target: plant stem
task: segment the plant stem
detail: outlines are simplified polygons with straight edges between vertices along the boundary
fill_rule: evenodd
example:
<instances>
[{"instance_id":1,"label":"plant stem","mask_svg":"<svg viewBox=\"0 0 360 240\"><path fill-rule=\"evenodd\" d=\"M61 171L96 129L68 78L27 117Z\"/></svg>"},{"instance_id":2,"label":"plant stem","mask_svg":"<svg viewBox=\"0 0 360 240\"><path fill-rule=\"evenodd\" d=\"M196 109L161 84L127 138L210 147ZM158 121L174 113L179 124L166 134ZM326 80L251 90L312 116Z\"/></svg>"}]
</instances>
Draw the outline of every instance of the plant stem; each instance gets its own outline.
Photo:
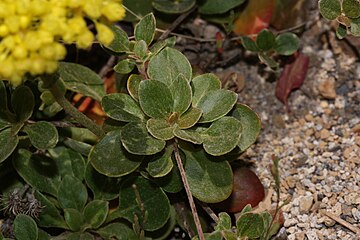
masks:
<instances>
[{"instance_id":1,"label":"plant stem","mask_svg":"<svg viewBox=\"0 0 360 240\"><path fill-rule=\"evenodd\" d=\"M174 142L174 149L175 157L180 173L182 180L188 199L189 203L193 216L196 227L198 234L200 240L205 240L204 236L199 218L193 197L190 191L190 187L187 179L184 167L182 161L179 151L178 147L177 142Z\"/></svg>"},{"instance_id":2,"label":"plant stem","mask_svg":"<svg viewBox=\"0 0 360 240\"><path fill-rule=\"evenodd\" d=\"M85 115L82 113L76 108L65 98L64 94L60 89L58 85L57 81L52 83L50 79L47 77L42 77L42 79L49 88L48 88L54 97L57 102L64 110L64 111L72 117L79 123L88 129L92 132L99 137L101 137L105 135L105 134L101 127Z\"/></svg>"}]
</instances>

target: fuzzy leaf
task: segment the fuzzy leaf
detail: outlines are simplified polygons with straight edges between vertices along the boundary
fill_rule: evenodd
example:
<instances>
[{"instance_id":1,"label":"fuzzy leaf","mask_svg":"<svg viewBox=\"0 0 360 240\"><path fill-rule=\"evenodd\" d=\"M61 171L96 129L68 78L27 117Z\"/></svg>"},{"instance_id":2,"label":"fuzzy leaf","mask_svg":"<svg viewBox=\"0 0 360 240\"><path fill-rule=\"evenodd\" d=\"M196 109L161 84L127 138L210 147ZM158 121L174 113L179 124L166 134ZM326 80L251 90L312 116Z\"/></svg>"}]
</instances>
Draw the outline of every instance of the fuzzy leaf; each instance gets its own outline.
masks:
<instances>
[{"instance_id":1,"label":"fuzzy leaf","mask_svg":"<svg viewBox=\"0 0 360 240\"><path fill-rule=\"evenodd\" d=\"M38 238L38 229L35 221L29 216L22 214L18 214L20 215L17 215L14 221L14 233L17 240L37 240Z\"/></svg>"},{"instance_id":2,"label":"fuzzy leaf","mask_svg":"<svg viewBox=\"0 0 360 240\"><path fill-rule=\"evenodd\" d=\"M164 49L151 59L148 66L148 74L150 79L156 80L160 81L164 83L168 86L174 81L175 81L179 74L183 74L186 79L190 82L192 75L192 69L190 63L186 57L182 53L177 50L172 48L167 47Z\"/></svg>"},{"instance_id":3,"label":"fuzzy leaf","mask_svg":"<svg viewBox=\"0 0 360 240\"><path fill-rule=\"evenodd\" d=\"M189 182L191 192L194 196L201 201L208 203L214 203L222 201L226 199L230 195L232 191L233 179L232 171L229 163L225 159L213 157L207 154L203 150L197 151L192 151L192 152L183 150L186 156L185 172Z\"/></svg>"},{"instance_id":4,"label":"fuzzy leaf","mask_svg":"<svg viewBox=\"0 0 360 240\"><path fill-rule=\"evenodd\" d=\"M140 165L143 158L141 157L132 155L125 151L125 150L121 145L121 130L116 130L109 133L98 142L93 148L89 156L89 160L94 168L99 172L104 175L110 177L118 177L126 175L136 170Z\"/></svg>"},{"instance_id":5,"label":"fuzzy leaf","mask_svg":"<svg viewBox=\"0 0 360 240\"><path fill-rule=\"evenodd\" d=\"M34 96L30 88L24 85L23 86L17 87L13 93L11 97L11 102L14 112L15 112L17 121L22 122L28 120L31 116L33 112L33 109L35 105L35 101Z\"/></svg>"},{"instance_id":6,"label":"fuzzy leaf","mask_svg":"<svg viewBox=\"0 0 360 240\"><path fill-rule=\"evenodd\" d=\"M146 42L144 40L140 40L140 41L135 42L133 52L134 50L135 55L140 59L144 59L147 55L148 49Z\"/></svg>"},{"instance_id":7,"label":"fuzzy leaf","mask_svg":"<svg viewBox=\"0 0 360 240\"><path fill-rule=\"evenodd\" d=\"M189 107L191 103L192 99L192 92L190 84L184 76L184 75L180 74L172 83L169 87L170 90L172 95L174 105L172 111L176 112L180 115L182 115Z\"/></svg>"},{"instance_id":8,"label":"fuzzy leaf","mask_svg":"<svg viewBox=\"0 0 360 240\"><path fill-rule=\"evenodd\" d=\"M85 205L87 201L88 196L87 191L85 187L81 181L77 178L70 175L66 175L62 180L59 186L58 192L58 196L57 196L60 206L64 209L69 208L73 208L82 211L82 210Z\"/></svg>"},{"instance_id":9,"label":"fuzzy leaf","mask_svg":"<svg viewBox=\"0 0 360 240\"><path fill-rule=\"evenodd\" d=\"M94 72L90 69L82 65L73 63L61 62L59 65L58 72L61 78L64 82L67 89L71 91L80 93L86 96L88 96L100 102L105 93L104 84L101 78Z\"/></svg>"},{"instance_id":10,"label":"fuzzy leaf","mask_svg":"<svg viewBox=\"0 0 360 240\"><path fill-rule=\"evenodd\" d=\"M245 36L241 38L243 46L246 50L254 52L258 52L260 50L257 46L255 42L255 41L250 38L246 36Z\"/></svg>"},{"instance_id":11,"label":"fuzzy leaf","mask_svg":"<svg viewBox=\"0 0 360 240\"><path fill-rule=\"evenodd\" d=\"M343 10L346 16L350 18L356 18L360 17L360 2L356 0L343 0L342 5Z\"/></svg>"},{"instance_id":12,"label":"fuzzy leaf","mask_svg":"<svg viewBox=\"0 0 360 240\"><path fill-rule=\"evenodd\" d=\"M130 43L128 37L128 36L125 31L123 31L120 27L113 25L111 28L114 34L114 39L112 43L108 46L106 48L116 53L128 52L130 49Z\"/></svg>"},{"instance_id":13,"label":"fuzzy leaf","mask_svg":"<svg viewBox=\"0 0 360 240\"><path fill-rule=\"evenodd\" d=\"M183 185L182 181L178 167L174 164L174 165L171 171L166 176L154 179L155 182L166 192L172 193L176 193L182 190L183 189Z\"/></svg>"},{"instance_id":14,"label":"fuzzy leaf","mask_svg":"<svg viewBox=\"0 0 360 240\"><path fill-rule=\"evenodd\" d=\"M82 213L79 210L71 208L67 208L65 209L64 210L64 216L66 223L71 230L77 232L75 231L80 231L84 224L84 217Z\"/></svg>"},{"instance_id":15,"label":"fuzzy leaf","mask_svg":"<svg viewBox=\"0 0 360 240\"><path fill-rule=\"evenodd\" d=\"M186 112L180 117L176 123L180 129L187 129L195 125L199 120L201 118L202 112L199 108L194 107L190 107L192 108L189 108L187 112Z\"/></svg>"},{"instance_id":16,"label":"fuzzy leaf","mask_svg":"<svg viewBox=\"0 0 360 240\"><path fill-rule=\"evenodd\" d=\"M208 74L203 74L196 77L192 80L192 87L193 93L192 102L193 106L196 106L202 97L203 98L207 93L208 92L213 90L217 90L221 89L221 82L219 78L214 74L210 73L206 73Z\"/></svg>"},{"instance_id":17,"label":"fuzzy leaf","mask_svg":"<svg viewBox=\"0 0 360 240\"><path fill-rule=\"evenodd\" d=\"M58 171L59 173L62 178L66 175L71 175L78 178L79 180L83 180L85 172L85 161L81 154L70 149L63 147L57 147L57 148L49 150L49 153L56 163L58 167Z\"/></svg>"},{"instance_id":18,"label":"fuzzy leaf","mask_svg":"<svg viewBox=\"0 0 360 240\"><path fill-rule=\"evenodd\" d=\"M119 191L121 183L121 178L108 177L98 172L92 167L91 163L88 163L85 174L85 180L88 187L90 188L94 195L94 199L101 200L110 200L114 199L119 196Z\"/></svg>"},{"instance_id":19,"label":"fuzzy leaf","mask_svg":"<svg viewBox=\"0 0 360 240\"><path fill-rule=\"evenodd\" d=\"M189 10L194 6L196 1L194 0L180 0L176 1L168 0L153 0L152 3L153 8L161 12L168 14L178 14L183 13Z\"/></svg>"},{"instance_id":20,"label":"fuzzy leaf","mask_svg":"<svg viewBox=\"0 0 360 240\"><path fill-rule=\"evenodd\" d=\"M26 126L24 130L28 135L33 146L37 148L37 149L44 150L48 149L53 148L56 146L59 137L58 134L56 127L50 123L45 121L40 121L33 124L29 125Z\"/></svg>"},{"instance_id":21,"label":"fuzzy leaf","mask_svg":"<svg viewBox=\"0 0 360 240\"><path fill-rule=\"evenodd\" d=\"M259 116L251 109L247 106L243 104L237 104L235 109L231 112L231 116L235 118L240 121L242 128L242 130L240 140L238 144L239 147L241 152L243 152L255 142L260 132L261 128L261 122Z\"/></svg>"},{"instance_id":22,"label":"fuzzy leaf","mask_svg":"<svg viewBox=\"0 0 360 240\"><path fill-rule=\"evenodd\" d=\"M205 123L214 121L224 116L232 109L235 104L237 100L237 93L227 90L221 89L219 90L214 90L206 93L199 101L194 107L199 108L203 113L199 121L201 123Z\"/></svg>"},{"instance_id":23,"label":"fuzzy leaf","mask_svg":"<svg viewBox=\"0 0 360 240\"><path fill-rule=\"evenodd\" d=\"M230 10L240 5L246 1L244 0L229 0L225 1L219 0L208 0L203 2L204 3L199 6L199 12L203 14L220 14L225 13Z\"/></svg>"},{"instance_id":24,"label":"fuzzy leaf","mask_svg":"<svg viewBox=\"0 0 360 240\"><path fill-rule=\"evenodd\" d=\"M138 90L141 80L142 82L142 78L141 76L136 74L132 74L128 79L127 84L127 89L129 93L134 100L138 100Z\"/></svg>"},{"instance_id":25,"label":"fuzzy leaf","mask_svg":"<svg viewBox=\"0 0 360 240\"><path fill-rule=\"evenodd\" d=\"M358 19L351 19L350 30L351 34L353 34L355 36L360 36L360 18L356 18Z\"/></svg>"},{"instance_id":26,"label":"fuzzy leaf","mask_svg":"<svg viewBox=\"0 0 360 240\"><path fill-rule=\"evenodd\" d=\"M278 69L279 64L271 57L267 55L269 54L263 52L259 52L258 55L259 58L261 62L265 64L270 67L270 68L275 70Z\"/></svg>"},{"instance_id":27,"label":"fuzzy leaf","mask_svg":"<svg viewBox=\"0 0 360 240\"><path fill-rule=\"evenodd\" d=\"M341 5L339 0L320 0L319 3L319 8L321 15L325 18L329 20L333 20L337 18L340 14L341 16Z\"/></svg>"},{"instance_id":28,"label":"fuzzy leaf","mask_svg":"<svg viewBox=\"0 0 360 240\"><path fill-rule=\"evenodd\" d=\"M253 213L244 213L246 214L241 215L237 221L236 222L239 237L246 237L252 239L258 238L262 236L264 231L265 231L264 226L263 218L259 214Z\"/></svg>"},{"instance_id":29,"label":"fuzzy leaf","mask_svg":"<svg viewBox=\"0 0 360 240\"><path fill-rule=\"evenodd\" d=\"M277 81L275 93L276 97L284 104L288 107L288 97L291 92L295 89L299 88L303 83L305 79L308 68L309 61L309 57L305 56L306 55L298 54L293 61L285 66L283 71L280 76L279 80Z\"/></svg>"},{"instance_id":30,"label":"fuzzy leaf","mask_svg":"<svg viewBox=\"0 0 360 240\"><path fill-rule=\"evenodd\" d=\"M34 188L42 192L47 193L51 195L56 197L58 193L58 187L61 181L58 167L56 163L53 159L40 155L33 154L25 149L19 149L17 153L13 159L13 163L14 167L18 173L24 180L28 184Z\"/></svg>"},{"instance_id":31,"label":"fuzzy leaf","mask_svg":"<svg viewBox=\"0 0 360 240\"><path fill-rule=\"evenodd\" d=\"M259 49L263 51L267 51L272 49L275 45L275 38L274 34L270 31L266 29L263 29L257 36L256 40L256 44Z\"/></svg>"},{"instance_id":32,"label":"fuzzy leaf","mask_svg":"<svg viewBox=\"0 0 360 240\"><path fill-rule=\"evenodd\" d=\"M162 177L166 175L171 171L173 167L172 156L173 148L170 146L168 146L163 153L159 153L158 156L156 156L148 163L147 170L150 175L155 178Z\"/></svg>"},{"instance_id":33,"label":"fuzzy leaf","mask_svg":"<svg viewBox=\"0 0 360 240\"><path fill-rule=\"evenodd\" d=\"M149 231L153 231L158 229L165 225L169 217L170 211L170 205L169 200L166 195L157 185L142 177L138 177L136 178L130 179L125 183L122 186L120 190L119 204L119 208L118 210L122 216L130 222L134 223L134 216L136 215L140 225L145 230ZM141 211L140 204L141 204L146 212L146 221L144 221L144 212ZM136 195L139 195L138 199Z\"/></svg>"},{"instance_id":34,"label":"fuzzy leaf","mask_svg":"<svg viewBox=\"0 0 360 240\"><path fill-rule=\"evenodd\" d=\"M291 33L283 33L279 35L276 38L275 50L278 54L287 56L291 55L296 52L299 48L299 41L298 37L295 34Z\"/></svg>"},{"instance_id":35,"label":"fuzzy leaf","mask_svg":"<svg viewBox=\"0 0 360 240\"><path fill-rule=\"evenodd\" d=\"M236 147L239 141L241 136L242 128L240 121L232 117L224 117L212 123L210 127L205 132L201 134L203 141L203 145L206 152L212 155L217 156L223 155L228 153Z\"/></svg>"},{"instance_id":36,"label":"fuzzy leaf","mask_svg":"<svg viewBox=\"0 0 360 240\"><path fill-rule=\"evenodd\" d=\"M155 33L156 21L154 16L153 13L150 13L145 16L136 24L134 32L135 40L138 41L142 40L147 44L145 45L150 45L154 37Z\"/></svg>"},{"instance_id":37,"label":"fuzzy leaf","mask_svg":"<svg viewBox=\"0 0 360 240\"><path fill-rule=\"evenodd\" d=\"M108 226L103 227L96 231L99 235L105 239L110 239L129 240L136 240L138 239L134 232L133 231L127 224L119 222L115 222L113 223L106 225Z\"/></svg>"},{"instance_id":38,"label":"fuzzy leaf","mask_svg":"<svg viewBox=\"0 0 360 240\"><path fill-rule=\"evenodd\" d=\"M0 134L0 163L7 159L16 148L16 147L18 144L19 140L17 135L13 135L10 128L8 128L6 129L1 131Z\"/></svg>"},{"instance_id":39,"label":"fuzzy leaf","mask_svg":"<svg viewBox=\"0 0 360 240\"><path fill-rule=\"evenodd\" d=\"M106 114L113 119L120 121L127 122L133 122L142 121L145 117L140 107L136 101L128 95L123 93L112 93L114 94L109 94L103 97L101 104Z\"/></svg>"},{"instance_id":40,"label":"fuzzy leaf","mask_svg":"<svg viewBox=\"0 0 360 240\"><path fill-rule=\"evenodd\" d=\"M160 140L169 140L173 138L174 136L173 129L174 131L174 126L171 126L166 119L149 119L146 124L147 129L150 134L156 138Z\"/></svg>"},{"instance_id":41,"label":"fuzzy leaf","mask_svg":"<svg viewBox=\"0 0 360 240\"><path fill-rule=\"evenodd\" d=\"M147 80L141 82L139 86L139 99L140 105L145 114L153 118L164 118L170 115L172 111L173 105L173 101L171 93L168 87L162 82L154 80Z\"/></svg>"},{"instance_id":42,"label":"fuzzy leaf","mask_svg":"<svg viewBox=\"0 0 360 240\"><path fill-rule=\"evenodd\" d=\"M174 131L175 136L185 141L187 141L195 144L199 144L203 143L203 140L201 134L199 134L196 130L190 129L184 129L176 128Z\"/></svg>"},{"instance_id":43,"label":"fuzzy leaf","mask_svg":"<svg viewBox=\"0 0 360 240\"><path fill-rule=\"evenodd\" d=\"M105 221L108 214L109 208L109 204L107 201L99 200L93 200L86 205L84 209L84 215L86 222L90 224L93 229L99 228Z\"/></svg>"},{"instance_id":44,"label":"fuzzy leaf","mask_svg":"<svg viewBox=\"0 0 360 240\"><path fill-rule=\"evenodd\" d=\"M132 122L132 123L127 124L124 128L121 133L121 139L122 143L126 150L133 154L140 155L151 155L160 152L165 146L165 141L157 139L151 136L148 132L145 124Z\"/></svg>"},{"instance_id":45,"label":"fuzzy leaf","mask_svg":"<svg viewBox=\"0 0 360 240\"><path fill-rule=\"evenodd\" d=\"M39 220L38 224L42 227L53 227L66 229L67 227L66 223L64 219L61 215L59 210L56 207L53 202L48 199L50 197L47 197L38 191L36 191L35 194L36 199L38 199L41 203L43 207L40 215L38 220Z\"/></svg>"},{"instance_id":46,"label":"fuzzy leaf","mask_svg":"<svg viewBox=\"0 0 360 240\"><path fill-rule=\"evenodd\" d=\"M134 62L133 61L129 59L125 59L118 62L114 67L114 71L121 74L127 74L131 72L134 68L136 66Z\"/></svg>"}]
</instances>

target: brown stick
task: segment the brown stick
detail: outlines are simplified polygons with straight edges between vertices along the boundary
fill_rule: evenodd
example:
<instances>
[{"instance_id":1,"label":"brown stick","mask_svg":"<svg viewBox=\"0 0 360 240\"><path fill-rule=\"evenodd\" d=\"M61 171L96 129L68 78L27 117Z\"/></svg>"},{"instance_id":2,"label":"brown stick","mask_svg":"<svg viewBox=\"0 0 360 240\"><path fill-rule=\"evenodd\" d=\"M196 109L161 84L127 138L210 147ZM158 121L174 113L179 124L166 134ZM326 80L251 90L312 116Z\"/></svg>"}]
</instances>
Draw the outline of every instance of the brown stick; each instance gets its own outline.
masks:
<instances>
[{"instance_id":1,"label":"brown stick","mask_svg":"<svg viewBox=\"0 0 360 240\"><path fill-rule=\"evenodd\" d=\"M182 180L188 199L193 216L196 227L198 234L200 240L205 240L201 225L192 194L191 195L189 184L186 175L185 171L179 151L178 147L177 142L174 142L174 149L175 157L180 173Z\"/></svg>"},{"instance_id":2,"label":"brown stick","mask_svg":"<svg viewBox=\"0 0 360 240\"><path fill-rule=\"evenodd\" d=\"M354 226L337 216L325 210L321 210L320 213L321 213L332 219L355 233L360 236L360 229Z\"/></svg>"}]
</instances>

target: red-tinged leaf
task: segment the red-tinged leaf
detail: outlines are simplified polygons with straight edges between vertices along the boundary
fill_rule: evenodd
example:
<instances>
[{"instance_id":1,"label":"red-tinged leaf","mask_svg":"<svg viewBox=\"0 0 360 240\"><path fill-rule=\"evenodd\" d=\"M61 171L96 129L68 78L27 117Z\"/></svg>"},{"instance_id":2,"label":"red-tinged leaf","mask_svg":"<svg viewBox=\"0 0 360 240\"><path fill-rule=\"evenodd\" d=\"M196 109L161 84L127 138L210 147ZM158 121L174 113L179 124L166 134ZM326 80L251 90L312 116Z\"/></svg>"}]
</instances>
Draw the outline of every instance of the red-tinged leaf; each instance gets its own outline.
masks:
<instances>
[{"instance_id":1,"label":"red-tinged leaf","mask_svg":"<svg viewBox=\"0 0 360 240\"><path fill-rule=\"evenodd\" d=\"M268 28L270 22L275 8L275 4L276 0L250 0L246 7L241 13L234 23L234 27L233 32L239 35L248 35L255 34L265 28Z\"/></svg>"},{"instance_id":2,"label":"red-tinged leaf","mask_svg":"<svg viewBox=\"0 0 360 240\"><path fill-rule=\"evenodd\" d=\"M279 80L277 81L275 94L278 99L288 108L288 97L292 91L301 87L305 79L307 73L309 62L309 57L306 56L300 53L293 55L293 61L285 66L283 71L280 76Z\"/></svg>"}]
</instances>

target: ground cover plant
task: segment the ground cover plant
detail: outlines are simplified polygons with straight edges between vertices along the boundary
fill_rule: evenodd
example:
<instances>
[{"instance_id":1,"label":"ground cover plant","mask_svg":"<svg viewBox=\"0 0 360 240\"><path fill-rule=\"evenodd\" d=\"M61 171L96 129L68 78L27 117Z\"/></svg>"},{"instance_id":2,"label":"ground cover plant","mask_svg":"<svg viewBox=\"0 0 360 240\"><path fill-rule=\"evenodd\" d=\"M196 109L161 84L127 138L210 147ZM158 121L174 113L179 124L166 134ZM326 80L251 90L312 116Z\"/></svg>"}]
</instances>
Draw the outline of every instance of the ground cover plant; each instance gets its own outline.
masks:
<instances>
[{"instance_id":1,"label":"ground cover plant","mask_svg":"<svg viewBox=\"0 0 360 240\"><path fill-rule=\"evenodd\" d=\"M240 41L245 49L256 53L261 61L280 75L278 55L291 56L299 49L299 40L293 32L275 33L266 29L254 33L243 30L236 24L241 15L234 15L238 7L253 6L245 1L231 1L219 5L218 1L126 1L122 4L118 1L52 1L30 0L0 2L0 78L0 117L0 164L1 224L0 239L167 239L177 225L194 239L270 239L278 230L281 224L279 218L281 206L277 203L274 212L252 210L263 198L265 193L260 181L251 170L237 167L237 157L255 142L262 125L257 114L244 103L239 103L237 93L223 88L220 79L213 73L196 73L185 55L175 48L176 37L157 38L157 12L169 14L183 14L195 8L204 19L223 24L226 30L241 34ZM126 79L125 92L118 88L111 93L107 93L101 76L88 67L72 62L64 62L69 43L84 49L89 48L94 41L98 42L104 52L119 59L112 69ZM348 32L357 35L357 3L349 1L328 1L319 1L321 12L327 19L339 21L338 35L342 37ZM70 100L76 93L98 102L104 122L98 124L80 111ZM238 208L218 207L240 191L245 196L256 196L245 202L236 202ZM279 160L274 157L271 172L274 178L276 192L279 197L280 180L278 168ZM123 20L134 22L134 31L130 35L114 23ZM279 92L286 92L283 100L286 105L288 93L304 81L303 71L299 80ZM234 212L240 213L234 221L229 214ZM302 65L309 63L296 55Z\"/></svg>"}]
</instances>

